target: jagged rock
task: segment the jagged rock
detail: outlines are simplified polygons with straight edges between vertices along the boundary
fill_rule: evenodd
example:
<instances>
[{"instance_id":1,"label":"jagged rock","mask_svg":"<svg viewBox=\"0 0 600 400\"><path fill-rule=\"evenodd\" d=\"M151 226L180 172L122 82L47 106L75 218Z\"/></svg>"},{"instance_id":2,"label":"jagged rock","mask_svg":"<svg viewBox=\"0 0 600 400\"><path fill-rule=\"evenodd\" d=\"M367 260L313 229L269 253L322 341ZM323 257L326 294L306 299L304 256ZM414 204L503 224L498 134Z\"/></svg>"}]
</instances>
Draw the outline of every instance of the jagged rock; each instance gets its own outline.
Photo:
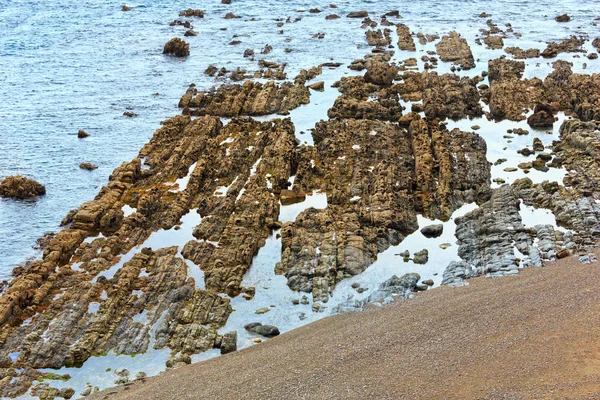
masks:
<instances>
[{"instance_id":1,"label":"jagged rock","mask_svg":"<svg viewBox=\"0 0 600 400\"><path fill-rule=\"evenodd\" d=\"M540 50L538 49L530 49L524 50L518 47L507 47L503 50L507 53L513 55L513 57L517 59L536 58L540 56Z\"/></svg>"},{"instance_id":2,"label":"jagged rock","mask_svg":"<svg viewBox=\"0 0 600 400\"><path fill-rule=\"evenodd\" d=\"M436 49L442 61L447 62L452 62L456 65L459 65L462 69L467 70L475 67L474 59L466 39L460 37L459 33L453 31L448 35L444 35L440 41L436 45Z\"/></svg>"},{"instance_id":3,"label":"jagged rock","mask_svg":"<svg viewBox=\"0 0 600 400\"><path fill-rule=\"evenodd\" d=\"M233 331L224 334L221 342L220 351L221 355L226 354L233 352L237 350L237 331Z\"/></svg>"},{"instance_id":4,"label":"jagged rock","mask_svg":"<svg viewBox=\"0 0 600 400\"><path fill-rule=\"evenodd\" d=\"M484 44L485 42L487 48L492 49L502 49L504 46L504 42L502 36L501 36L491 35L493 36L488 36L484 38Z\"/></svg>"},{"instance_id":5,"label":"jagged rock","mask_svg":"<svg viewBox=\"0 0 600 400\"><path fill-rule=\"evenodd\" d=\"M284 223L282 229L282 258L276 269L287 277L290 289L312 293L314 302L326 302L330 292L339 280L360 273L375 260L377 254L400 240L401 236L418 230L416 217L417 211L431 218L447 219L453 210L468 199L485 198L489 187L489 164L485 158L485 142L477 134L456 130L448 131L435 124L429 125L423 120L413 121L408 132L401 128L381 121L348 119L319 122L312 133L320 155L307 155L307 159L300 163L294 187L306 192L319 189L327 191L327 209L307 209L293 222ZM320 167L312 169L310 159ZM357 196L361 198L356 203L349 200ZM326 176L337 176L335 180L326 180ZM415 159L414 163L401 161ZM396 187L388 182L398 182Z\"/></svg>"},{"instance_id":6,"label":"jagged rock","mask_svg":"<svg viewBox=\"0 0 600 400\"><path fill-rule=\"evenodd\" d=\"M57 397L60 397L68 400L75 394L75 390L71 388L62 388L60 389L52 387L47 383L41 383L31 388L31 394L36 397L38 397L42 400L52 400Z\"/></svg>"},{"instance_id":7,"label":"jagged rock","mask_svg":"<svg viewBox=\"0 0 600 400\"><path fill-rule=\"evenodd\" d=\"M196 17L203 18L204 16L204 12L203 10L195 9L196 10L189 8L188 9L179 13L179 16L192 17Z\"/></svg>"},{"instance_id":8,"label":"jagged rock","mask_svg":"<svg viewBox=\"0 0 600 400\"><path fill-rule=\"evenodd\" d=\"M443 224L436 224L432 225L426 226L421 229L421 232L425 237L430 238L440 237L443 232Z\"/></svg>"},{"instance_id":9,"label":"jagged rock","mask_svg":"<svg viewBox=\"0 0 600 400\"><path fill-rule=\"evenodd\" d=\"M308 88L302 84L294 84L287 82L280 85L270 82L264 84L257 82L247 81L242 85L225 85L207 92L199 92L195 87L189 88L178 104L183 110L183 114L196 116L205 115L215 115L225 117L231 117L245 115L252 116L274 114L287 114L291 110L309 102L310 96Z\"/></svg>"},{"instance_id":10,"label":"jagged rock","mask_svg":"<svg viewBox=\"0 0 600 400\"><path fill-rule=\"evenodd\" d=\"M575 37L577 36L572 36L568 39L565 39L559 43L555 42L550 42L547 47L543 52L542 50L541 56L545 58L551 58L555 57L558 53L567 52L586 52L582 47L585 41L584 39Z\"/></svg>"},{"instance_id":11,"label":"jagged rock","mask_svg":"<svg viewBox=\"0 0 600 400\"><path fill-rule=\"evenodd\" d=\"M247 331L258 334L265 337L271 337L278 336L280 333L279 329L275 326L271 325L264 325L260 323L256 322L255 323L251 323L244 326Z\"/></svg>"},{"instance_id":12,"label":"jagged rock","mask_svg":"<svg viewBox=\"0 0 600 400\"><path fill-rule=\"evenodd\" d=\"M163 54L167 54L172 55L176 57L187 57L190 53L189 48L189 44L179 38L173 38L164 45Z\"/></svg>"},{"instance_id":13,"label":"jagged rock","mask_svg":"<svg viewBox=\"0 0 600 400\"><path fill-rule=\"evenodd\" d=\"M0 197L19 199L26 199L41 196L46 194L46 189L43 185L32 179L18 175L13 176L9 176L3 179L0 183Z\"/></svg>"},{"instance_id":14,"label":"jagged rock","mask_svg":"<svg viewBox=\"0 0 600 400\"><path fill-rule=\"evenodd\" d=\"M418 264L426 264L428 261L428 251L427 249L423 249L423 250L415 252L413 256L413 263Z\"/></svg>"},{"instance_id":15,"label":"jagged rock","mask_svg":"<svg viewBox=\"0 0 600 400\"><path fill-rule=\"evenodd\" d=\"M384 29L383 31L379 29L380 30L368 30L365 32L368 44L371 46L386 46L391 43L391 39L390 35L391 31L388 29Z\"/></svg>"},{"instance_id":16,"label":"jagged rock","mask_svg":"<svg viewBox=\"0 0 600 400\"><path fill-rule=\"evenodd\" d=\"M496 81L501 81L513 79L521 79L525 69L525 63L521 61L515 61L503 58L497 58L488 62L488 79L491 85Z\"/></svg>"},{"instance_id":17,"label":"jagged rock","mask_svg":"<svg viewBox=\"0 0 600 400\"><path fill-rule=\"evenodd\" d=\"M398 46L400 50L415 51L416 47L413 39L407 26L403 24L398 24L396 29L398 36Z\"/></svg>"},{"instance_id":18,"label":"jagged rock","mask_svg":"<svg viewBox=\"0 0 600 400\"><path fill-rule=\"evenodd\" d=\"M409 298L415 290L417 284L421 277L416 273L411 273L398 277L395 275L381 284L378 289L369 295L366 301L366 303L378 302L392 296L398 296L401 298Z\"/></svg>"},{"instance_id":19,"label":"jagged rock","mask_svg":"<svg viewBox=\"0 0 600 400\"><path fill-rule=\"evenodd\" d=\"M545 150L544 146L542 142L539 138L534 138L533 143L533 150L537 152L540 152Z\"/></svg>"},{"instance_id":20,"label":"jagged rock","mask_svg":"<svg viewBox=\"0 0 600 400\"><path fill-rule=\"evenodd\" d=\"M291 121L277 119L263 123L247 119L234 120L224 127L218 117L201 117L192 121L189 117L178 116L166 121L140 153L149 169L142 169L139 157L115 169L108 183L92 201L85 203L65 218L66 227L50 240L41 259L24 266L0 298L0 322L3 326L3 340L0 346L0 355L10 354L18 349L21 353L14 367L23 369L16 378L25 389L38 377L29 372L33 368L60 368L64 366L80 366L91 356L113 351L117 354L135 354L147 351L150 343L157 349L167 348L184 358L169 360L169 365L174 366L189 359L189 355L208 350L215 345L218 331L225 323L232 310L228 298L218 295L223 292L232 296L242 293L241 282L254 257L276 224L279 210L279 199L265 184L268 174L274 190L286 188L295 164L294 153L297 143ZM154 230L173 229L189 210L207 215L193 232L194 238L179 251L178 246L150 249L142 245ZM206 290L197 288L194 279L188 277L189 266L179 254L190 258L190 265L202 265ZM173 190L174 181L190 174L187 189ZM125 203L137 209L134 214L124 219L122 208ZM215 196L221 186L229 186L231 192ZM133 320L146 309L145 322ZM100 231L103 235L91 241L83 241L87 237L97 236ZM22 325L18 322L31 317L31 324ZM219 242L218 248L205 240ZM77 260L79 266L75 270L71 264ZM204 154L212 154L209 161Z\"/></svg>"},{"instance_id":21,"label":"jagged rock","mask_svg":"<svg viewBox=\"0 0 600 400\"><path fill-rule=\"evenodd\" d=\"M191 29L190 29L188 30L184 33L185 38L186 37L189 37L198 36L198 33L195 31Z\"/></svg>"},{"instance_id":22,"label":"jagged rock","mask_svg":"<svg viewBox=\"0 0 600 400\"><path fill-rule=\"evenodd\" d=\"M421 77L423 88L423 103L425 115L430 118L438 118L443 119L448 118L455 119L459 119L467 117L480 117L483 113L479 100L480 98L479 93L476 86L479 81L474 78L462 77L452 74L447 74L439 75L435 72L424 72Z\"/></svg>"},{"instance_id":23,"label":"jagged rock","mask_svg":"<svg viewBox=\"0 0 600 400\"><path fill-rule=\"evenodd\" d=\"M94 170L98 168L98 167L90 163L84 162L79 165L79 168L87 170Z\"/></svg>"}]
</instances>

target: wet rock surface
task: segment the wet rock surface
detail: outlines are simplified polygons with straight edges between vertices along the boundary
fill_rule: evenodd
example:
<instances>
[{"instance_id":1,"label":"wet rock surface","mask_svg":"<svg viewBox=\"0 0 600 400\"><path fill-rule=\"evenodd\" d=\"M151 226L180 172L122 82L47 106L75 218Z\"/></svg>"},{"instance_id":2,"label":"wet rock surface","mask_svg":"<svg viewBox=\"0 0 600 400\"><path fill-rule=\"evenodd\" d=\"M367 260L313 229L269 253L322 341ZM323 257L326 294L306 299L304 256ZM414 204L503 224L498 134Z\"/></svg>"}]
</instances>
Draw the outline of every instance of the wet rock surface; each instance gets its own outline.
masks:
<instances>
[{"instance_id":1,"label":"wet rock surface","mask_svg":"<svg viewBox=\"0 0 600 400\"><path fill-rule=\"evenodd\" d=\"M309 104L310 94L308 88L300 83L294 84L287 82L280 85L273 82L268 82L264 84L247 81L243 84L227 85L221 86L217 89L207 92L200 92L194 87L189 89L179 102L179 107L183 109L183 114L195 116L206 115L215 115L225 117L232 117L244 115L253 116L266 115L275 113L284 115L303 104Z\"/></svg>"},{"instance_id":2,"label":"wet rock surface","mask_svg":"<svg viewBox=\"0 0 600 400\"><path fill-rule=\"evenodd\" d=\"M448 35L443 36L441 40L436 44L436 48L441 60L447 62L452 62L463 69L467 70L475 67L474 58L468 43L467 43L466 39L462 38L457 32L453 31Z\"/></svg>"}]
</instances>

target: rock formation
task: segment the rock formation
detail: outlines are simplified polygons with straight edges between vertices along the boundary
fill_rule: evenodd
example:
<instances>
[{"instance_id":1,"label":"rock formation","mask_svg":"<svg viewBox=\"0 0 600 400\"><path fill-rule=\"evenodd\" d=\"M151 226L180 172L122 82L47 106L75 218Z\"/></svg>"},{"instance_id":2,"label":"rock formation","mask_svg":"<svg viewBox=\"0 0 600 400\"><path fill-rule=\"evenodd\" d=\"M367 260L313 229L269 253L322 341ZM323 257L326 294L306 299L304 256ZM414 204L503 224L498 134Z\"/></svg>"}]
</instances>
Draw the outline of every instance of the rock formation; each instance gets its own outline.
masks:
<instances>
[{"instance_id":1,"label":"rock formation","mask_svg":"<svg viewBox=\"0 0 600 400\"><path fill-rule=\"evenodd\" d=\"M0 183L0 197L19 199L26 199L44 195L46 192L46 188L35 180L18 175L14 176L9 176L3 179Z\"/></svg>"}]
</instances>

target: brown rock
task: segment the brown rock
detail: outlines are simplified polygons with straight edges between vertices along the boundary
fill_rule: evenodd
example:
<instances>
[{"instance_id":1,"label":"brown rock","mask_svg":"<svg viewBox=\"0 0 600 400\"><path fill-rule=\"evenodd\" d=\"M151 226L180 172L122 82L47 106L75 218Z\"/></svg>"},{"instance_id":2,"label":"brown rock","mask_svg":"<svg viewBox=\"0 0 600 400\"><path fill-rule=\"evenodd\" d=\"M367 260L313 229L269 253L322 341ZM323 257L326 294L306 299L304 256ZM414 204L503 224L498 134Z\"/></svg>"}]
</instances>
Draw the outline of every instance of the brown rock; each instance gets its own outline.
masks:
<instances>
[{"instance_id":1,"label":"brown rock","mask_svg":"<svg viewBox=\"0 0 600 400\"><path fill-rule=\"evenodd\" d=\"M90 134L89 134L83 130L80 129L77 134L78 138L80 139L85 138L90 136Z\"/></svg>"},{"instance_id":2,"label":"brown rock","mask_svg":"<svg viewBox=\"0 0 600 400\"><path fill-rule=\"evenodd\" d=\"M3 179L0 183L0 197L19 199L25 199L32 198L46 194L46 190L45 187L36 181L19 175L14 176L9 176Z\"/></svg>"},{"instance_id":3,"label":"brown rock","mask_svg":"<svg viewBox=\"0 0 600 400\"><path fill-rule=\"evenodd\" d=\"M79 165L79 168L87 170L94 170L98 168L98 167L90 163L84 162Z\"/></svg>"},{"instance_id":4,"label":"brown rock","mask_svg":"<svg viewBox=\"0 0 600 400\"><path fill-rule=\"evenodd\" d=\"M363 18L368 17L368 12L365 10L361 10L363 11L358 11L352 12L347 15L347 18Z\"/></svg>"},{"instance_id":5,"label":"brown rock","mask_svg":"<svg viewBox=\"0 0 600 400\"><path fill-rule=\"evenodd\" d=\"M467 70L475 67L474 59L466 39L460 37L459 33L452 31L449 35L445 35L436 45L436 49L442 61L447 62L452 62L456 65L458 65L463 69Z\"/></svg>"},{"instance_id":6,"label":"brown rock","mask_svg":"<svg viewBox=\"0 0 600 400\"><path fill-rule=\"evenodd\" d=\"M190 53L189 48L189 44L179 38L173 38L164 45L163 54L167 54L172 55L176 57L187 57Z\"/></svg>"}]
</instances>

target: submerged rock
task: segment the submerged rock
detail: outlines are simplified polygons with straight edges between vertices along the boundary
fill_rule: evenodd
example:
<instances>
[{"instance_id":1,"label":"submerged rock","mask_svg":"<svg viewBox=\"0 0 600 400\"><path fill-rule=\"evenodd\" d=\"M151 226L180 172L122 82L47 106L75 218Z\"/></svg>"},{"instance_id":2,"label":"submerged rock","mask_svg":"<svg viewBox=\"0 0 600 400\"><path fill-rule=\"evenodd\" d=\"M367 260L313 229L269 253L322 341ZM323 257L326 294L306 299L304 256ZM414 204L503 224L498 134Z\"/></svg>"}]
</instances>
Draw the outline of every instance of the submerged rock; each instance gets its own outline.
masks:
<instances>
[{"instance_id":1,"label":"submerged rock","mask_svg":"<svg viewBox=\"0 0 600 400\"><path fill-rule=\"evenodd\" d=\"M3 179L0 183L0 197L19 199L26 199L41 196L46 194L46 189L43 185L32 179L17 175L15 176L9 176Z\"/></svg>"}]
</instances>

